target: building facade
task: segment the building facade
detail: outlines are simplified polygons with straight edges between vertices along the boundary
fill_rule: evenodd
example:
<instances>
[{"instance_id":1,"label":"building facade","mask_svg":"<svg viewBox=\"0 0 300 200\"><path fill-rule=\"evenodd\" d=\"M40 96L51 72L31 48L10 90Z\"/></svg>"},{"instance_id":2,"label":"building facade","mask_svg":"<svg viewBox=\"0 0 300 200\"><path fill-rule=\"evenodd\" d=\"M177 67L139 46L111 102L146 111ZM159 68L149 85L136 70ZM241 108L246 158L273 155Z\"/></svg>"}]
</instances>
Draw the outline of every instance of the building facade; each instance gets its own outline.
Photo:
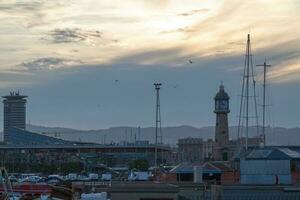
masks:
<instances>
[{"instance_id":1,"label":"building facade","mask_svg":"<svg viewBox=\"0 0 300 200\"><path fill-rule=\"evenodd\" d=\"M56 173L58 172L65 173L70 163L75 163L80 164L81 168L89 172L97 169L103 165L108 167L127 168L136 160L147 160L150 166L154 166L155 145L104 145L92 143L81 143L66 141L56 138L50 137L18 128L11 128L9 132L9 141L5 144L0 144L0 156L2 165L10 172L25 172L32 173L30 172ZM157 148L159 161L163 160L163 163L169 163L171 151L171 147L164 145L159 145ZM81 171L77 169L76 173Z\"/></svg>"},{"instance_id":2,"label":"building facade","mask_svg":"<svg viewBox=\"0 0 300 200\"><path fill-rule=\"evenodd\" d=\"M240 178L240 183L250 185L282 185L299 184L300 164L300 157L299 148L293 147L265 147L263 148L254 148L247 151L240 155L236 160L239 164Z\"/></svg>"},{"instance_id":3,"label":"building facade","mask_svg":"<svg viewBox=\"0 0 300 200\"><path fill-rule=\"evenodd\" d=\"M204 153L203 149L204 145L202 138L184 138L178 140L179 156L181 162L190 162L188 163L202 162L204 158Z\"/></svg>"},{"instance_id":4,"label":"building facade","mask_svg":"<svg viewBox=\"0 0 300 200\"><path fill-rule=\"evenodd\" d=\"M202 138L194 138L188 137L190 138L185 138L179 139L177 144L178 146L179 155L179 159L181 162L192 163L199 163L204 161L209 160L212 158L214 146L215 145L214 141L210 139L204 142Z\"/></svg>"},{"instance_id":5,"label":"building facade","mask_svg":"<svg viewBox=\"0 0 300 200\"><path fill-rule=\"evenodd\" d=\"M10 128L14 128L12 127L26 130L26 105L27 99L26 101L27 96L21 95L17 92L10 92L10 95L4 96L3 95L4 101L3 99L4 109L4 118L3 134L4 136L2 141L7 142L9 138L9 132Z\"/></svg>"}]
</instances>

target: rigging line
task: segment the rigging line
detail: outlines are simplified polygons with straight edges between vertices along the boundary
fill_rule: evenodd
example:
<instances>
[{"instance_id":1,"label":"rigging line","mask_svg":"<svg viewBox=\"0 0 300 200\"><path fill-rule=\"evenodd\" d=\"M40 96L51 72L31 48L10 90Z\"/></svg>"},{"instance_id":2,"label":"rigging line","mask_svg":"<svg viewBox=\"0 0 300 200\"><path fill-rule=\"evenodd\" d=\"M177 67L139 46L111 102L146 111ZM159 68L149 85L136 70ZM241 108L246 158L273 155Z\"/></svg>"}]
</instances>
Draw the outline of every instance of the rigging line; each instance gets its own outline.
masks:
<instances>
[{"instance_id":1,"label":"rigging line","mask_svg":"<svg viewBox=\"0 0 300 200\"><path fill-rule=\"evenodd\" d=\"M244 70L243 74L242 87L241 95L240 108L239 114L238 127L238 138L240 137L241 131L240 133L241 125L240 127L241 123L241 116L243 113L242 114L243 106L243 98L244 92L245 80L246 64L247 48L246 46L246 50L244 62Z\"/></svg>"},{"instance_id":2,"label":"rigging line","mask_svg":"<svg viewBox=\"0 0 300 200\"><path fill-rule=\"evenodd\" d=\"M245 146L247 151L248 149L248 142L249 126L249 121L248 117L249 111L249 97L248 99L249 93L249 73L250 75L249 71L250 57L249 58L250 53L249 48L250 50L250 34L248 34L247 45L247 59L246 57L247 63L246 61L247 65L246 64L247 69L246 86L246 97L247 95L246 102L246 142Z\"/></svg>"},{"instance_id":3,"label":"rigging line","mask_svg":"<svg viewBox=\"0 0 300 200\"><path fill-rule=\"evenodd\" d=\"M258 115L257 106L256 91L256 83L254 73L253 64L252 55L251 44L249 44L250 46L250 50L251 60L250 58L251 64L251 71L252 77L253 87L254 103L255 111L256 121L257 133L257 137L259 134L259 130Z\"/></svg>"},{"instance_id":4,"label":"rigging line","mask_svg":"<svg viewBox=\"0 0 300 200\"><path fill-rule=\"evenodd\" d=\"M273 110L275 109L272 109L273 106L271 102L272 100L270 88L267 90L266 89L267 95L268 106L269 105L267 108L268 110L267 114L268 112L269 126L273 126L273 127L275 126L274 121L274 117L271 116L274 116Z\"/></svg>"}]
</instances>

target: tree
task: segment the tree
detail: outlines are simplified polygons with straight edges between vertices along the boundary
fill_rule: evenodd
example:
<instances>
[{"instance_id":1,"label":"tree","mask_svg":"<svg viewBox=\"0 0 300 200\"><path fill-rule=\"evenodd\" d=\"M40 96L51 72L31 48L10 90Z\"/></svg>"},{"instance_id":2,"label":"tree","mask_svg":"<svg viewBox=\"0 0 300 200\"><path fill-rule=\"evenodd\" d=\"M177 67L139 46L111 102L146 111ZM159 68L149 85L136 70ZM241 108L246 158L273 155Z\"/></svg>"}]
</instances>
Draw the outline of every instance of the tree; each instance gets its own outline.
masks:
<instances>
[{"instance_id":1,"label":"tree","mask_svg":"<svg viewBox=\"0 0 300 200\"><path fill-rule=\"evenodd\" d=\"M149 164L147 160L139 159L138 160L134 160L130 165L130 169L135 169L141 171L147 171L149 168Z\"/></svg>"}]
</instances>

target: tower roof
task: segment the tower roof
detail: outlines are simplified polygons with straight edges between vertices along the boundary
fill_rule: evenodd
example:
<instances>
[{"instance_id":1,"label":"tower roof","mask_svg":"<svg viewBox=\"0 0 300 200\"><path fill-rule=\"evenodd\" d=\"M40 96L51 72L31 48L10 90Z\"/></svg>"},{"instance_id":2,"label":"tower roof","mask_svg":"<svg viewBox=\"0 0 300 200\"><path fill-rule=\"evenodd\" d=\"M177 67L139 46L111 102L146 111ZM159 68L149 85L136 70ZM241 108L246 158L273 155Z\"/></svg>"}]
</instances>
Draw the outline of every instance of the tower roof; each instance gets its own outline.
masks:
<instances>
[{"instance_id":1,"label":"tower roof","mask_svg":"<svg viewBox=\"0 0 300 200\"><path fill-rule=\"evenodd\" d=\"M17 92L10 92L10 94L8 95L2 96L2 98L11 100L22 99L26 98L28 97L24 95L20 95L19 91Z\"/></svg>"},{"instance_id":2,"label":"tower roof","mask_svg":"<svg viewBox=\"0 0 300 200\"><path fill-rule=\"evenodd\" d=\"M225 91L223 83L221 83L219 91L216 95L214 99L217 100L228 100L231 98L229 96Z\"/></svg>"}]
</instances>

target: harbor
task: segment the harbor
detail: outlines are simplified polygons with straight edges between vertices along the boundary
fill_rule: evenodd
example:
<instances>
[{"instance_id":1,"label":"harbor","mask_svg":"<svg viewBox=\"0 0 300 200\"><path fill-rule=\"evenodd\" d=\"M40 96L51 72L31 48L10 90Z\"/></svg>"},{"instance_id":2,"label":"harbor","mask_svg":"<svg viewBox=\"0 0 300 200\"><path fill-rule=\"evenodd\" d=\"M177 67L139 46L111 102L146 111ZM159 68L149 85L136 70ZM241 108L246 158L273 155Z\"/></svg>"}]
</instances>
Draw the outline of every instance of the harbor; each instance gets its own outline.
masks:
<instances>
[{"instance_id":1,"label":"harbor","mask_svg":"<svg viewBox=\"0 0 300 200\"><path fill-rule=\"evenodd\" d=\"M2 100L0 107L0 194L0 200L300 200L300 130L299 126L300 42L300 5L298 0L246 1L212 0L138 0L115 1L105 0L10 0L0 2L0 61L0 92Z\"/></svg>"}]
</instances>

